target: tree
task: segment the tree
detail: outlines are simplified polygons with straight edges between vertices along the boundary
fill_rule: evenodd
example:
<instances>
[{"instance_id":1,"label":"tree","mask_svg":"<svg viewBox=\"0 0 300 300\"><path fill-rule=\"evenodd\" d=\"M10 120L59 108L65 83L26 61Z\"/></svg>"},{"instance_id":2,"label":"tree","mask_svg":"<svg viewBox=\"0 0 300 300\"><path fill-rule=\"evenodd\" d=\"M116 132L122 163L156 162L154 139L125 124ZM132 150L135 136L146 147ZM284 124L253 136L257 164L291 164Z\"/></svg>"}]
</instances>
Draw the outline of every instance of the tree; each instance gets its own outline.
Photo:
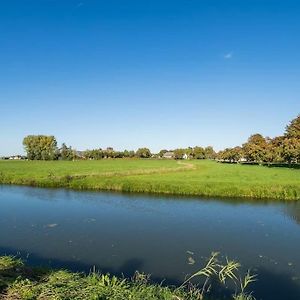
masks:
<instances>
[{"instance_id":1,"label":"tree","mask_svg":"<svg viewBox=\"0 0 300 300\"><path fill-rule=\"evenodd\" d=\"M205 149L201 147L196 146L196 147L193 148L193 150L192 155L194 159L203 159L207 158L205 156Z\"/></svg>"},{"instance_id":2,"label":"tree","mask_svg":"<svg viewBox=\"0 0 300 300\"><path fill-rule=\"evenodd\" d=\"M227 148L224 150L219 152L217 156L218 158L218 159L230 162L238 162L243 156L243 150L241 147L237 146L238 147L231 148Z\"/></svg>"},{"instance_id":3,"label":"tree","mask_svg":"<svg viewBox=\"0 0 300 300\"><path fill-rule=\"evenodd\" d=\"M268 145L266 153L266 161L269 162L278 162L276 163L282 162L284 161L283 152L283 145L285 138L284 136L279 136L272 139L268 140Z\"/></svg>"},{"instance_id":4,"label":"tree","mask_svg":"<svg viewBox=\"0 0 300 300\"><path fill-rule=\"evenodd\" d=\"M296 118L292 120L288 126L286 128L285 136L289 138L296 138L300 139L300 113Z\"/></svg>"},{"instance_id":5,"label":"tree","mask_svg":"<svg viewBox=\"0 0 300 300\"><path fill-rule=\"evenodd\" d=\"M216 157L216 153L213 148L212 146L209 146L204 149L205 153L205 158L208 159L214 159Z\"/></svg>"},{"instance_id":6,"label":"tree","mask_svg":"<svg viewBox=\"0 0 300 300\"><path fill-rule=\"evenodd\" d=\"M252 162L261 162L265 161L266 156L265 158L267 147L267 143L265 138L260 134L255 134L250 136L247 142L243 145L243 149L245 156L246 160Z\"/></svg>"},{"instance_id":7,"label":"tree","mask_svg":"<svg viewBox=\"0 0 300 300\"><path fill-rule=\"evenodd\" d=\"M151 153L149 149L147 148L139 148L136 152L136 156L140 158L149 158L151 157Z\"/></svg>"},{"instance_id":8,"label":"tree","mask_svg":"<svg viewBox=\"0 0 300 300\"><path fill-rule=\"evenodd\" d=\"M52 160L57 159L58 155L57 146L57 142L54 136L36 135L27 135L23 140L23 145L27 154L27 158L30 160Z\"/></svg>"},{"instance_id":9,"label":"tree","mask_svg":"<svg viewBox=\"0 0 300 300\"><path fill-rule=\"evenodd\" d=\"M60 158L63 160L71 160L75 159L76 156L74 150L73 151L72 147L67 147L65 143L63 143L61 147L59 153L60 151Z\"/></svg>"},{"instance_id":10,"label":"tree","mask_svg":"<svg viewBox=\"0 0 300 300\"><path fill-rule=\"evenodd\" d=\"M91 160L98 160L104 158L105 153L104 152L101 148L97 149L89 150L84 151L84 157Z\"/></svg>"},{"instance_id":11,"label":"tree","mask_svg":"<svg viewBox=\"0 0 300 300\"><path fill-rule=\"evenodd\" d=\"M295 119L294 118L286 128L285 135L285 139L283 140L282 147L282 155L285 161L289 163L299 163L300 161L300 115L298 115Z\"/></svg>"},{"instance_id":12,"label":"tree","mask_svg":"<svg viewBox=\"0 0 300 300\"><path fill-rule=\"evenodd\" d=\"M186 154L186 149L178 148L180 149L175 149L174 152L174 158L177 159L183 159L184 154Z\"/></svg>"},{"instance_id":13,"label":"tree","mask_svg":"<svg viewBox=\"0 0 300 300\"><path fill-rule=\"evenodd\" d=\"M283 150L282 154L284 159L287 163L299 163L300 161L300 139L298 138L286 138L283 143Z\"/></svg>"}]
</instances>

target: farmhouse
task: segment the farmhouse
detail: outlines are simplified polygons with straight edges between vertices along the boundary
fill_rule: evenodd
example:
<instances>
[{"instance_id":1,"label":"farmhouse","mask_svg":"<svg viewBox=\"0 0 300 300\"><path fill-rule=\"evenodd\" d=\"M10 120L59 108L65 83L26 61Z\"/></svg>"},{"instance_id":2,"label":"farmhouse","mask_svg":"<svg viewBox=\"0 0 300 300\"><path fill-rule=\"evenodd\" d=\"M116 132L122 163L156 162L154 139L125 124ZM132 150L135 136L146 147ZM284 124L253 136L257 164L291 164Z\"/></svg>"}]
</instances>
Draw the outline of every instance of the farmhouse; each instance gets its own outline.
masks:
<instances>
[{"instance_id":1,"label":"farmhouse","mask_svg":"<svg viewBox=\"0 0 300 300\"><path fill-rule=\"evenodd\" d=\"M12 155L14 156L10 156L9 159L12 160L20 160L23 158L19 155Z\"/></svg>"},{"instance_id":2,"label":"farmhouse","mask_svg":"<svg viewBox=\"0 0 300 300\"><path fill-rule=\"evenodd\" d=\"M164 153L162 157L166 159L173 159L175 155L174 152L170 151L169 151L165 153Z\"/></svg>"}]
</instances>

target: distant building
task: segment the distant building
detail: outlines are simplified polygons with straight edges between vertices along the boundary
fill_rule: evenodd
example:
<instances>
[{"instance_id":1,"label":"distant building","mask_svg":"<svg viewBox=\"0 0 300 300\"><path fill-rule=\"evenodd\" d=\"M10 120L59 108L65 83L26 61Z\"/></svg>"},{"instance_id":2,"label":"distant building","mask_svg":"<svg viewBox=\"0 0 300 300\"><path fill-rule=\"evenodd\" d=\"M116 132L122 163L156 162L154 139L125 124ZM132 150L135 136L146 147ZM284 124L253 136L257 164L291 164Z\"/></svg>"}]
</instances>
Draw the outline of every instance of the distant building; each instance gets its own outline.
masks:
<instances>
[{"instance_id":1,"label":"distant building","mask_svg":"<svg viewBox=\"0 0 300 300\"><path fill-rule=\"evenodd\" d=\"M25 157L20 155L15 155L11 156L7 159L12 160L20 160L25 159Z\"/></svg>"},{"instance_id":2,"label":"distant building","mask_svg":"<svg viewBox=\"0 0 300 300\"><path fill-rule=\"evenodd\" d=\"M165 153L164 153L162 157L166 159L173 159L175 156L174 152L170 151L169 151Z\"/></svg>"},{"instance_id":3,"label":"distant building","mask_svg":"<svg viewBox=\"0 0 300 300\"><path fill-rule=\"evenodd\" d=\"M243 157L239 159L239 162L247 162L247 159Z\"/></svg>"},{"instance_id":4,"label":"distant building","mask_svg":"<svg viewBox=\"0 0 300 300\"><path fill-rule=\"evenodd\" d=\"M185 153L182 157L182 159L188 159L188 155Z\"/></svg>"},{"instance_id":5,"label":"distant building","mask_svg":"<svg viewBox=\"0 0 300 300\"><path fill-rule=\"evenodd\" d=\"M75 151L75 154L76 158L83 159L85 158L85 151Z\"/></svg>"}]
</instances>

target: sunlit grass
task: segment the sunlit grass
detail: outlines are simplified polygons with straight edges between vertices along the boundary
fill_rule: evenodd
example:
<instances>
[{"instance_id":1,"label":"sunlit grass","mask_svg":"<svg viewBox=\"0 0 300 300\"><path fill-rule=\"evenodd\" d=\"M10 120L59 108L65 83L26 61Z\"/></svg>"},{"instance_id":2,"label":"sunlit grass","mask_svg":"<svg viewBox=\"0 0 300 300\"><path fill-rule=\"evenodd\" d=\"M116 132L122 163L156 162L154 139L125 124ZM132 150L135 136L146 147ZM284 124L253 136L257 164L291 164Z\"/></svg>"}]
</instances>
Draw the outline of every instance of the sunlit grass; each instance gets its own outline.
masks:
<instances>
[{"instance_id":1,"label":"sunlit grass","mask_svg":"<svg viewBox=\"0 0 300 300\"><path fill-rule=\"evenodd\" d=\"M210 294L209 300L214 299L210 293L211 285L215 277L219 278L219 282L223 284L225 290L228 279L232 280L235 284L240 282L241 287L226 298L221 299L234 300L255 300L250 294L244 291L246 287L255 280L253 275L247 273L243 280L238 279L239 275L239 263L227 259L224 264L218 260L218 253L213 253L204 267L186 280L181 287L169 286L164 286L150 282L150 276L142 273L136 272L132 278L121 278L107 274L102 274L97 272L93 272L87 275L82 273L73 273L66 270L57 270L43 269L42 273L40 269L27 267L19 259L5 256L0 258L1 267L0 274L1 285L0 286L0 299L3 300L71 300L94 300L99 299L106 300L175 300L204 300ZM190 280L195 279L197 277L204 277L205 279L203 286L195 285L190 285ZM10 277L7 276L9 271Z\"/></svg>"},{"instance_id":2,"label":"sunlit grass","mask_svg":"<svg viewBox=\"0 0 300 300\"><path fill-rule=\"evenodd\" d=\"M254 166L223 164L212 161L195 160L189 161L161 160L114 159L95 161L54 161L50 162L36 161L0 161L0 183L27 185L45 187L63 187L75 189L106 190L129 192L139 192L218 197L234 197L265 198L283 200L300 200L300 170L284 168L269 168L265 166Z\"/></svg>"}]
</instances>

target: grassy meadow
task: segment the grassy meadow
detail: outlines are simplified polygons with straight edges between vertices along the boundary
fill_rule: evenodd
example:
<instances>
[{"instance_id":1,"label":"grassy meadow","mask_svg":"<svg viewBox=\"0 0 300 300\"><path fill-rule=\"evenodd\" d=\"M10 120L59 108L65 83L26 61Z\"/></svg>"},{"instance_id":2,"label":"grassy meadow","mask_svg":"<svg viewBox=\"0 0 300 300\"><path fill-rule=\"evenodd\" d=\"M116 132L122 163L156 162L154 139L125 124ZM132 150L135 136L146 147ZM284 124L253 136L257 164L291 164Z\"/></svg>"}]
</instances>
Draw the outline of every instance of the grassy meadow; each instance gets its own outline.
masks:
<instances>
[{"instance_id":1,"label":"grassy meadow","mask_svg":"<svg viewBox=\"0 0 300 300\"><path fill-rule=\"evenodd\" d=\"M89 161L0 161L0 183L36 186L43 187L62 187L81 190L107 190L127 192L136 192L213 197L239 197L286 200L300 200L300 170L285 168L272 168L264 166L254 166L234 164L223 164L206 160L185 160L187 161L140 159L106 159L108 160Z\"/></svg>"}]
</instances>

